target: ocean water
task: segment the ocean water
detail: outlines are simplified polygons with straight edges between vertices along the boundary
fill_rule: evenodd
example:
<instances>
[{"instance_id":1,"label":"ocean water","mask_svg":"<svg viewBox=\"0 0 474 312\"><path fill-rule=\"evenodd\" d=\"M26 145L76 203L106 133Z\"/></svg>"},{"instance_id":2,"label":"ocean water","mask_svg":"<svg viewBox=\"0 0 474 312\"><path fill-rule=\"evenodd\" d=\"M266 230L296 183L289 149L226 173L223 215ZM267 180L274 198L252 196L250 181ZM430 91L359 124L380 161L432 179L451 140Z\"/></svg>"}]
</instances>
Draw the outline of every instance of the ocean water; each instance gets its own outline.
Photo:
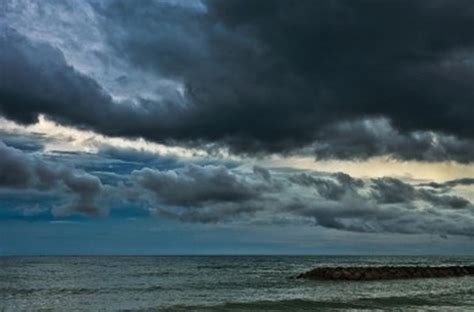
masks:
<instances>
[{"instance_id":1,"label":"ocean water","mask_svg":"<svg viewBox=\"0 0 474 312\"><path fill-rule=\"evenodd\" d=\"M292 311L337 310L349 309L356 310L376 309L401 310L474 311L474 277L440 278L382 281L353 282L331 281L312 281L293 279L295 275L318 266L417 265L455 265L474 264L474 257L408 257L276 256L175 256L123 257L108 256L104 257L0 257L0 311L33 311L37 310L54 311Z\"/></svg>"}]
</instances>

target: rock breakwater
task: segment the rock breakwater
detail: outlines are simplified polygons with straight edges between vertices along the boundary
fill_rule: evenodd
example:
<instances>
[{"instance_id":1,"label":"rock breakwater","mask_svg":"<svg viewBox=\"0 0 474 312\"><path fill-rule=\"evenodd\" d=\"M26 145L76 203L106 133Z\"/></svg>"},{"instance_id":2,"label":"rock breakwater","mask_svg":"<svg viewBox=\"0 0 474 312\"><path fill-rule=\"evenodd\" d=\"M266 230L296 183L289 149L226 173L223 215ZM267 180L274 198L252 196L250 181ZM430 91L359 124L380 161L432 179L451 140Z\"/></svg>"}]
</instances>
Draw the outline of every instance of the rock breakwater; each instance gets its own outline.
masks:
<instances>
[{"instance_id":1,"label":"rock breakwater","mask_svg":"<svg viewBox=\"0 0 474 312\"><path fill-rule=\"evenodd\" d=\"M454 277L461 276L474 275L474 265L470 266L436 266L438 267L428 266L424 267L418 266L387 266L365 267L323 267L314 269L298 275L297 278L300 278L316 280L379 280L402 279L427 278Z\"/></svg>"}]
</instances>

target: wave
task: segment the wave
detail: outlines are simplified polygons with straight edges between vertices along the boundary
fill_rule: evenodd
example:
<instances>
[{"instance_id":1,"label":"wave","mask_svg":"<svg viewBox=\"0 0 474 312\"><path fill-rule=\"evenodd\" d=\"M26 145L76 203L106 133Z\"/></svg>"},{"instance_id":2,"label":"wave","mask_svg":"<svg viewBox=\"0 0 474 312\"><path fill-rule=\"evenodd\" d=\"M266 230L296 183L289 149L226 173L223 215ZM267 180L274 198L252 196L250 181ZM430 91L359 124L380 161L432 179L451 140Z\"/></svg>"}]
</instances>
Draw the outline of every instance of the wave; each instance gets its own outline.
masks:
<instances>
[{"instance_id":1,"label":"wave","mask_svg":"<svg viewBox=\"0 0 474 312\"><path fill-rule=\"evenodd\" d=\"M197 269L202 269L221 270L238 269L240 270L252 268L252 266L248 265L236 264L232 264L234 265L201 265L197 266Z\"/></svg>"},{"instance_id":2,"label":"wave","mask_svg":"<svg viewBox=\"0 0 474 312\"><path fill-rule=\"evenodd\" d=\"M160 286L155 286L151 286L141 287L118 287L96 288L75 287L57 288L26 288L6 287L0 288L0 293L6 296L26 296L37 293L52 295L68 295L95 294L114 293L114 294L122 292L138 292L142 293L149 292L153 292L163 290L164 288ZM165 288L168 290L170 288Z\"/></svg>"},{"instance_id":3,"label":"wave","mask_svg":"<svg viewBox=\"0 0 474 312\"><path fill-rule=\"evenodd\" d=\"M270 301L232 302L216 305L199 305L189 306L179 305L163 308L133 310L136 311L190 311L202 312L206 311L210 312L217 311L231 312L244 311L312 311L324 309L332 310L347 309L364 310L368 309L372 310L374 309L378 310L398 308L410 308L414 309L425 308L433 308L440 309L444 307L448 308L459 307L459 308L469 306L474 307L471 302L470 306L461 300L457 300L456 297L422 296L404 297L406 296L388 296L390 297L368 298L361 298L350 301L317 301L305 299L293 299ZM470 290L462 294L473 294L473 290Z\"/></svg>"}]
</instances>

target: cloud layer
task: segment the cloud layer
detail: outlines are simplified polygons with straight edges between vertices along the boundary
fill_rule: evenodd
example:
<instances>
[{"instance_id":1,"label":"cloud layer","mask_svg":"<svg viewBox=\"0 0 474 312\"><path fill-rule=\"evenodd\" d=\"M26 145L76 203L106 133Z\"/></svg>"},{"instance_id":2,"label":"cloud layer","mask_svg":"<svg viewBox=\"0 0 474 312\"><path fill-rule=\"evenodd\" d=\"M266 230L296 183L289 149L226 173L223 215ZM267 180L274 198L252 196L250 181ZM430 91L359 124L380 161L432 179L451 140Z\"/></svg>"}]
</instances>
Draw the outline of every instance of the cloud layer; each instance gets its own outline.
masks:
<instances>
[{"instance_id":1,"label":"cloud layer","mask_svg":"<svg viewBox=\"0 0 474 312\"><path fill-rule=\"evenodd\" d=\"M211 224L251 227L314 226L342 236L348 233L429 234L472 238L474 231L473 180L469 175L474 159L474 84L474 4L467 0L406 0L384 1L371 0L293 1L211 0L195 1L57 0L6 0L0 2L0 206L0 219L74 221L97 216L117 218L153 217L205 227ZM300 160L304 168L322 168L321 172L296 169ZM420 171L433 168L441 174L421 175ZM352 174L325 171L347 171L360 165ZM382 177L384 171L398 175ZM391 161L391 170L382 167ZM447 172L456 166L456 174Z\"/></svg>"},{"instance_id":2,"label":"cloud layer","mask_svg":"<svg viewBox=\"0 0 474 312\"><path fill-rule=\"evenodd\" d=\"M144 190L152 195L151 204L161 216L170 217L187 222L223 222L236 221L274 223L282 222L311 223L323 227L355 232L400 233L426 233L444 235L458 235L471 236L473 232L474 207L469 200L451 193L454 182L448 182L442 191L432 185L415 186L394 178L383 178L364 180L353 178L344 173L330 174L324 173L272 172L256 167L252 173L237 172L228 170L223 167L207 166L203 167L191 166L180 169L164 171L146 169L133 172L132 176Z\"/></svg>"},{"instance_id":3,"label":"cloud layer","mask_svg":"<svg viewBox=\"0 0 474 312\"><path fill-rule=\"evenodd\" d=\"M64 205L53 207L52 213L58 216L74 213L80 213L85 215L94 216L102 215L107 213L108 209L99 207L96 203L97 198L103 190L103 186L99 178L83 172L62 166L58 166L52 163L47 162L38 157L26 154L14 148L9 147L0 141L0 188L5 189L30 191L33 190L44 192L52 191L59 192L61 196L67 195L69 201Z\"/></svg>"},{"instance_id":4,"label":"cloud layer","mask_svg":"<svg viewBox=\"0 0 474 312\"><path fill-rule=\"evenodd\" d=\"M473 81L472 52L474 40L469 31L474 25L474 7L470 1L393 1L387 4L376 1L272 1L261 3L250 1L208 1L187 6L160 1L133 2L116 0L100 2L90 1L83 3L80 9L53 1L45 2L46 11L27 1L5 2L3 13L6 22L1 27L0 71L11 73L0 84L0 112L16 122L31 123L42 113L61 123L90 128L106 135L137 137L168 144L226 147L236 153L300 153L310 151L320 158L362 159L383 155L412 160L472 162L473 156ZM70 52L86 38L78 24L82 16L93 25L95 43L85 56L97 62L98 72L78 70L86 60ZM51 20L50 33L39 38L38 31L21 22L27 12L38 21ZM140 92L134 81L142 81L142 76L153 77L157 84L151 93ZM70 37L51 28L66 22L76 36ZM355 142L354 149L347 149L347 142ZM71 18L59 21L60 13Z\"/></svg>"},{"instance_id":5,"label":"cloud layer","mask_svg":"<svg viewBox=\"0 0 474 312\"><path fill-rule=\"evenodd\" d=\"M438 183L411 184L392 177L365 179L355 178L343 173L304 172L292 170L271 170L256 166L250 171L245 166L230 168L217 164L212 165L178 164L172 169L157 169L144 166L127 172L105 175L102 170L93 175L70 167L58 166L37 156L0 144L0 189L16 191L25 194L34 191L64 198L64 204L48 207L58 217L71 214L79 214L91 216L105 215L118 204L144 209L158 217L193 223L294 224L308 224L345 231L371 233L427 233L431 234L471 236L474 232L474 206L470 200L456 194L455 187L474 183L469 178ZM108 166L105 158L103 166Z\"/></svg>"}]
</instances>

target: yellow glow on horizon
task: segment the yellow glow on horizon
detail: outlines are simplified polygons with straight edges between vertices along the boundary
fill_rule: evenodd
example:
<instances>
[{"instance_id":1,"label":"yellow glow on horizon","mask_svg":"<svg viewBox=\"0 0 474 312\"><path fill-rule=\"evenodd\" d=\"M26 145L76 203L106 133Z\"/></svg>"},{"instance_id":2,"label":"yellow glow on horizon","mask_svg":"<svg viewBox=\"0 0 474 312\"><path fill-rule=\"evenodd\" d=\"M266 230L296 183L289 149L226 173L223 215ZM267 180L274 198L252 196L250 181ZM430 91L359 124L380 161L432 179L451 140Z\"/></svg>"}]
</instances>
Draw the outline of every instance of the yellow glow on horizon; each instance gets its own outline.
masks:
<instances>
[{"instance_id":1,"label":"yellow glow on horizon","mask_svg":"<svg viewBox=\"0 0 474 312\"><path fill-rule=\"evenodd\" d=\"M402 161L387 157L379 157L358 161L336 160L318 160L309 156L294 156L290 157L272 156L260 159L248 158L242 159L223 150L220 158L230 159L243 162L245 166L256 164L268 167L282 168L287 167L296 169L329 172L343 172L355 177L365 178L391 176L406 179L434 181L439 182L467 177L474 177L474 164L461 164L454 162L436 162ZM97 152L101 146L108 145L120 148L130 148L155 153L159 156L172 155L183 159L216 158L203 150L171 146L151 142L140 138L134 139L109 137L87 130L83 130L58 124L40 115L38 123L26 126L22 126L0 117L0 129L12 132L29 134L38 133L53 140L45 142L45 151L48 152L56 150L63 151ZM472 193L469 188L465 193Z\"/></svg>"},{"instance_id":2,"label":"yellow glow on horizon","mask_svg":"<svg viewBox=\"0 0 474 312\"><path fill-rule=\"evenodd\" d=\"M187 158L205 156L205 153L199 150L171 146L150 142L140 138L134 139L115 137L108 137L89 130L84 130L62 125L48 119L42 115L40 115L36 124L26 126L22 126L0 117L0 129L18 133L31 134L35 133L43 135L54 140L45 142L45 152L56 151L83 152L95 153L102 145L108 145L119 148L127 148L141 150L163 156L168 155L175 155L179 157Z\"/></svg>"},{"instance_id":3,"label":"yellow glow on horizon","mask_svg":"<svg viewBox=\"0 0 474 312\"><path fill-rule=\"evenodd\" d=\"M290 157L286 158L278 157L273 157L269 160L263 161L262 164L271 167L290 167L298 169L319 171L332 172L343 172L356 177L374 177L393 176L408 179L414 179L435 181L439 182L467 177L474 177L474 164L461 164L454 162L434 162L404 161L396 160L389 157L378 157L360 161L326 160L316 160L311 157Z\"/></svg>"}]
</instances>

